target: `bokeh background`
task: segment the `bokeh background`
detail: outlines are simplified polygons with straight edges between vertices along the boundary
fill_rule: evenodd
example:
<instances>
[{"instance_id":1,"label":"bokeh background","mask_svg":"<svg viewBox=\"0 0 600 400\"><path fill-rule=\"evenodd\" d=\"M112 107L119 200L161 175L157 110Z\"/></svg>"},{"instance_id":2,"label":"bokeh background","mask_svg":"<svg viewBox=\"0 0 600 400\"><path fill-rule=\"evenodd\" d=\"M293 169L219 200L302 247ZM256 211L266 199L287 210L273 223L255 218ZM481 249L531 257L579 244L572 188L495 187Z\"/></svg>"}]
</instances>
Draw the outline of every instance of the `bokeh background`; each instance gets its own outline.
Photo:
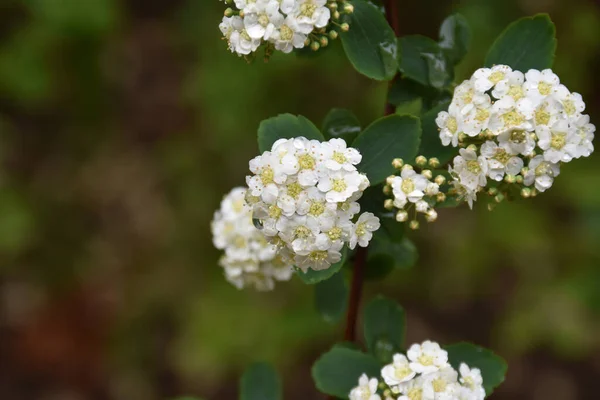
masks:
<instances>
[{"instance_id":1,"label":"bokeh background","mask_svg":"<svg viewBox=\"0 0 600 400\"><path fill-rule=\"evenodd\" d=\"M339 42L315 57L275 56L268 64L259 61L249 65L228 52L217 28L224 6L216 0L0 0L0 398L32 400L163 400L190 393L207 399L236 399L239 376L245 365L258 359L274 362L284 377L285 399L323 399L313 388L309 370L313 360L341 336L341 327L326 324L313 310L313 291L297 280L279 285L271 293L240 292L223 280L208 224L223 194L244 182L248 160L258 153L254 135L261 120L283 112L302 114L319 123L331 107L349 107L366 125L382 113L386 87L359 76L344 58ZM445 343L466 339L492 348L510 361L507 380L493 399L597 399L600 367L600 158L594 155L565 166L553 189L532 200L501 205L493 212L480 208L443 210L437 223L425 227L415 236L421 255L417 266L366 286L365 299L380 291L401 302L408 312L410 342L431 338ZM401 33L421 33L436 38L439 24L451 11L463 12L474 30L473 47L457 74L463 79L479 66L494 37L513 19L538 12L549 12L557 26L559 43L555 69L569 89L582 93L593 121L600 126L600 7L589 0L401 1Z\"/></svg>"}]
</instances>

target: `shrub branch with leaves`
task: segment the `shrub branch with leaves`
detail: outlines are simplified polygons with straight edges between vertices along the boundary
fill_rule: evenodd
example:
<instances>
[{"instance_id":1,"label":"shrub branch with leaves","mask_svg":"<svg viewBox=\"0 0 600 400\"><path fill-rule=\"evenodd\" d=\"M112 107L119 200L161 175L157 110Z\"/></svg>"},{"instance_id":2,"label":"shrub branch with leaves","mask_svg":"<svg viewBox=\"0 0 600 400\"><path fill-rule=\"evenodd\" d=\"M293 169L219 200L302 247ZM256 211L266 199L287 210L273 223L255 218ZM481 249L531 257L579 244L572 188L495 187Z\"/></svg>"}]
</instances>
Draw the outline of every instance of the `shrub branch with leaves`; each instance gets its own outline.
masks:
<instances>
[{"instance_id":1,"label":"shrub branch with leaves","mask_svg":"<svg viewBox=\"0 0 600 400\"><path fill-rule=\"evenodd\" d=\"M531 198L549 189L565 163L592 154L595 128L584 113L585 105L579 94L570 92L551 70L556 46L555 28L547 14L521 19L508 26L490 48L483 67L459 85L454 84L454 68L468 52L471 34L467 21L457 13L442 22L438 41L421 35L399 36L398 1L268 0L227 0L228 7L220 27L231 51L247 58L263 47L267 58L274 50L302 52L307 47L315 51L339 37L349 61L358 72L374 80L390 82L384 115L364 128L349 110L332 109L320 130L305 117L285 114L263 121L258 130L259 155L251 161L246 188L236 188L224 200L212 224L216 247L226 250L221 262L227 278L240 289L249 285L265 291L294 275L314 287L316 308L328 322L337 322L346 314L344 341L336 344L316 361L311 372L318 390L331 397L355 400L434 400L439 399L476 400L486 398L503 382L508 365L491 351L469 343L443 345L427 340L406 348L405 337L406 325L404 308L390 299L375 297L362 310L362 330L366 351L360 350L357 332L362 289L366 280L380 278L394 270L414 265L418 253L406 233L419 227L419 213L429 222L437 220L437 210L483 199L490 210L504 200ZM243 374L241 400L279 400L282 395L282 384L272 366L256 363ZM419 115L396 115L396 107L420 99L424 107Z\"/></svg>"}]
</instances>

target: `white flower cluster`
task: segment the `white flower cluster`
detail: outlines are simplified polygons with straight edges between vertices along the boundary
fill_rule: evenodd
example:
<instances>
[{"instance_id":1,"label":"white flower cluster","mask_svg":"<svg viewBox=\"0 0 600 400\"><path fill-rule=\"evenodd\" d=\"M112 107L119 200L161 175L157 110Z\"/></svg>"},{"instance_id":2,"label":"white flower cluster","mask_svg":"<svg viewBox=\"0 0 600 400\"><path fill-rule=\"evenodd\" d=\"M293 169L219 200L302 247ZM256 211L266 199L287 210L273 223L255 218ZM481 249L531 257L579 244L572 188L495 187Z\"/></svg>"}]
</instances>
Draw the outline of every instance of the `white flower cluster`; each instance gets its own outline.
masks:
<instances>
[{"instance_id":1,"label":"white flower cluster","mask_svg":"<svg viewBox=\"0 0 600 400\"><path fill-rule=\"evenodd\" d=\"M560 164L569 162L573 159L590 156L594 149L593 142L595 127L589 121L589 116L582 113L586 107L580 94L570 92L550 69L540 71L532 69L524 74L505 65L498 65L491 68L481 68L456 88L449 109L439 113L436 122L440 130L440 139L444 145L461 146L460 155L455 158L450 170L455 180L455 189L472 205L478 191L487 185L488 179L533 186L541 193L551 187L554 179L560 172ZM525 197L529 197L532 188L523 192Z\"/></svg>"},{"instance_id":2,"label":"white flower cluster","mask_svg":"<svg viewBox=\"0 0 600 400\"><path fill-rule=\"evenodd\" d=\"M437 218L437 213L433 207L437 202L445 200L445 195L440 192L440 185L445 182L445 178L440 175L433 179L431 170L425 169L421 169L420 173L414 170L416 168L409 164L404 164L403 160L399 159L395 159L391 164L402 171L399 176L393 175L387 178L386 183L385 192L393 195L393 199L387 200L384 208L391 209L397 208L396 219L399 222L406 222L409 218L409 212L414 207L414 218L411 222L410 226L414 229L418 229L418 222L416 218L417 213L421 213L425 215L425 219L429 222L434 222ZM428 164L433 167L438 167L440 162L433 158L429 160L422 156L418 156L414 164L419 168L424 167Z\"/></svg>"},{"instance_id":3,"label":"white flower cluster","mask_svg":"<svg viewBox=\"0 0 600 400\"><path fill-rule=\"evenodd\" d=\"M230 50L241 56L248 55L254 52L262 45L266 43L285 53L290 53L294 48L299 49L312 44L310 36L316 33L325 34L331 18L333 9L334 19L339 19L340 14L337 10L339 1L331 0L234 0L236 10L228 8L219 27L223 35L228 42ZM333 38L337 37L337 31L331 31L329 35L322 36L315 42L318 46L327 44L327 37ZM231 0L226 1L231 4Z\"/></svg>"},{"instance_id":4,"label":"white flower cluster","mask_svg":"<svg viewBox=\"0 0 600 400\"><path fill-rule=\"evenodd\" d=\"M486 397L480 370L476 368L472 368L461 362L458 373L448 362L448 353L440 347L438 343L426 341L421 344L413 344L405 354L395 354L392 363L383 367L381 371L381 385L376 377L369 379L364 373L359 379L359 385L352 390L349 395L349 400L482 400Z\"/></svg>"},{"instance_id":5,"label":"white flower cluster","mask_svg":"<svg viewBox=\"0 0 600 400\"><path fill-rule=\"evenodd\" d=\"M379 219L370 213L362 213L354 223L353 218L361 211L357 201L369 184L367 177L357 171L355 166L360 162L362 157L356 149L347 147L344 139L334 139L324 142L299 137L291 139L280 139L273 144L271 151L267 151L250 161L250 170L254 175L245 178L249 188L247 202L253 205L253 216L269 241L279 247L279 254L287 261L305 271L309 268L316 270L326 269L332 264L340 261L342 249L345 243L353 250L357 244L365 248L372 237L372 233L380 227Z\"/></svg>"},{"instance_id":6,"label":"white flower cluster","mask_svg":"<svg viewBox=\"0 0 600 400\"><path fill-rule=\"evenodd\" d=\"M215 213L211 226L214 246L226 251L220 260L220 265L224 268L226 279L240 289L246 286L253 286L258 290L272 290L274 286L274 281L286 281L290 279L293 273L291 265L286 264L278 254L275 246L268 243L260 231L255 228L252 222L252 215L251 208L245 204L246 188L235 188L224 197L219 208Z\"/></svg>"}]
</instances>

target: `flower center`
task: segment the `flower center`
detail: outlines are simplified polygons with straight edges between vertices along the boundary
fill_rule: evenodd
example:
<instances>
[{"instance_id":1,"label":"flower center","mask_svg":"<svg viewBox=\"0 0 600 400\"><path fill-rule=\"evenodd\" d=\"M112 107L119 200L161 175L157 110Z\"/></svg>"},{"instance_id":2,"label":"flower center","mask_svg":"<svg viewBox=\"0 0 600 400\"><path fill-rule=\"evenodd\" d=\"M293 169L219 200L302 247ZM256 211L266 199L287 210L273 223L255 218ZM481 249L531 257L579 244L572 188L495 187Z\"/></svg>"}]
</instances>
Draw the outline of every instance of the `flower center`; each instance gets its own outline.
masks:
<instances>
[{"instance_id":1,"label":"flower center","mask_svg":"<svg viewBox=\"0 0 600 400\"><path fill-rule=\"evenodd\" d=\"M238 213L239 213L242 211L243 211L244 204L244 200L240 199L240 200L235 201L232 205L233 210Z\"/></svg>"},{"instance_id":2,"label":"flower center","mask_svg":"<svg viewBox=\"0 0 600 400\"><path fill-rule=\"evenodd\" d=\"M576 109L573 101L571 100L564 100L563 103L564 108L565 112L569 115L573 115L576 111Z\"/></svg>"},{"instance_id":3,"label":"flower center","mask_svg":"<svg viewBox=\"0 0 600 400\"><path fill-rule=\"evenodd\" d=\"M493 158L498 161L504 165L506 165L511 158L511 155L508 154L505 149L501 148L496 149L496 153Z\"/></svg>"},{"instance_id":4,"label":"flower center","mask_svg":"<svg viewBox=\"0 0 600 400\"><path fill-rule=\"evenodd\" d=\"M446 380L440 377L438 378L437 378L432 381L432 385L435 392L443 392L446 390L447 384Z\"/></svg>"},{"instance_id":5,"label":"flower center","mask_svg":"<svg viewBox=\"0 0 600 400\"><path fill-rule=\"evenodd\" d=\"M366 224L364 223L359 223L357 226L355 231L358 236L362 236L365 235L366 231Z\"/></svg>"},{"instance_id":6,"label":"flower center","mask_svg":"<svg viewBox=\"0 0 600 400\"><path fill-rule=\"evenodd\" d=\"M243 39L247 41L251 41L252 40L248 33L247 32L245 28L240 34Z\"/></svg>"},{"instance_id":7,"label":"flower center","mask_svg":"<svg viewBox=\"0 0 600 400\"><path fill-rule=\"evenodd\" d=\"M332 159L338 163L340 164L344 164L347 160L343 153L335 151L333 154Z\"/></svg>"},{"instance_id":8,"label":"flower center","mask_svg":"<svg viewBox=\"0 0 600 400\"><path fill-rule=\"evenodd\" d=\"M311 261L315 261L316 262L326 260L328 254L326 250L318 250L310 253L309 257Z\"/></svg>"},{"instance_id":9,"label":"flower center","mask_svg":"<svg viewBox=\"0 0 600 400\"><path fill-rule=\"evenodd\" d=\"M304 154L297 158L301 169L314 169L316 163L314 158L310 155L308 154Z\"/></svg>"},{"instance_id":10,"label":"flower center","mask_svg":"<svg viewBox=\"0 0 600 400\"><path fill-rule=\"evenodd\" d=\"M472 389L475 387L475 383L472 377L470 376L468 376L464 378L463 377L464 385Z\"/></svg>"},{"instance_id":11,"label":"flower center","mask_svg":"<svg viewBox=\"0 0 600 400\"><path fill-rule=\"evenodd\" d=\"M499 82L504 79L505 75L504 73L499 71L495 71L490 75L489 79L493 84L497 84Z\"/></svg>"},{"instance_id":12,"label":"flower center","mask_svg":"<svg viewBox=\"0 0 600 400\"><path fill-rule=\"evenodd\" d=\"M541 80L538 84L538 89L539 93L545 96L549 95L551 93L552 85L546 82L542 81Z\"/></svg>"},{"instance_id":13,"label":"flower center","mask_svg":"<svg viewBox=\"0 0 600 400\"><path fill-rule=\"evenodd\" d=\"M400 380L404 379L407 375L408 376L411 372L410 368L406 365L402 365L401 367L395 369L395 377Z\"/></svg>"},{"instance_id":14,"label":"flower center","mask_svg":"<svg viewBox=\"0 0 600 400\"><path fill-rule=\"evenodd\" d=\"M502 117L506 126L510 127L519 125L523 123L525 119L523 115L518 112L514 110L509 112L502 115Z\"/></svg>"},{"instance_id":15,"label":"flower center","mask_svg":"<svg viewBox=\"0 0 600 400\"><path fill-rule=\"evenodd\" d=\"M464 94L462 98L464 103L467 104L468 104L472 103L473 99L473 93L474 93L472 89L470 89Z\"/></svg>"},{"instance_id":16,"label":"flower center","mask_svg":"<svg viewBox=\"0 0 600 400\"><path fill-rule=\"evenodd\" d=\"M456 118L450 117L447 121L447 127L450 132L454 134L458 130Z\"/></svg>"},{"instance_id":17,"label":"flower center","mask_svg":"<svg viewBox=\"0 0 600 400\"><path fill-rule=\"evenodd\" d=\"M281 26L280 31L280 39L284 41L291 41L294 33L293 30L285 24Z\"/></svg>"},{"instance_id":18,"label":"flower center","mask_svg":"<svg viewBox=\"0 0 600 400\"><path fill-rule=\"evenodd\" d=\"M275 205L270 205L268 211L269 217L275 219L277 219L281 216L282 212L281 208Z\"/></svg>"},{"instance_id":19,"label":"flower center","mask_svg":"<svg viewBox=\"0 0 600 400\"><path fill-rule=\"evenodd\" d=\"M508 95L510 96L516 101L524 97L524 91L522 87L523 86L518 86L514 85L516 86L511 86L508 91Z\"/></svg>"},{"instance_id":20,"label":"flower center","mask_svg":"<svg viewBox=\"0 0 600 400\"><path fill-rule=\"evenodd\" d=\"M269 23L269 18L266 14L262 13L258 18L258 21L261 26L266 27Z\"/></svg>"},{"instance_id":21,"label":"flower center","mask_svg":"<svg viewBox=\"0 0 600 400\"><path fill-rule=\"evenodd\" d=\"M525 143L526 139L526 132L522 130L515 130L517 131L513 131L510 136L510 141L512 141L514 143Z\"/></svg>"},{"instance_id":22,"label":"flower center","mask_svg":"<svg viewBox=\"0 0 600 400\"><path fill-rule=\"evenodd\" d=\"M475 119L481 122L482 122L488 119L490 114L488 110L486 109L478 109L476 113Z\"/></svg>"},{"instance_id":23,"label":"flower center","mask_svg":"<svg viewBox=\"0 0 600 400\"><path fill-rule=\"evenodd\" d=\"M467 170L473 174L477 175L481 173L481 167L478 161L476 160L469 160L471 161L467 161L466 166ZM424 357L426 356L421 356Z\"/></svg>"},{"instance_id":24,"label":"flower center","mask_svg":"<svg viewBox=\"0 0 600 400\"><path fill-rule=\"evenodd\" d=\"M545 176L543 175L553 176L552 168L551 167L549 163L544 161L537 166L535 170L535 175L538 176Z\"/></svg>"},{"instance_id":25,"label":"flower center","mask_svg":"<svg viewBox=\"0 0 600 400\"><path fill-rule=\"evenodd\" d=\"M246 246L246 241L244 237L242 236L237 236L233 242L234 246L235 247L239 249L247 247Z\"/></svg>"},{"instance_id":26,"label":"flower center","mask_svg":"<svg viewBox=\"0 0 600 400\"><path fill-rule=\"evenodd\" d=\"M300 15L308 17L312 17L317 8L317 5L313 4L309 4L305 3L306 4L302 4L300 8Z\"/></svg>"},{"instance_id":27,"label":"flower center","mask_svg":"<svg viewBox=\"0 0 600 400\"><path fill-rule=\"evenodd\" d=\"M541 125L548 125L548 124L550 120L550 113L544 108L546 107L541 107L540 109L536 110L535 115L536 124Z\"/></svg>"},{"instance_id":28,"label":"flower center","mask_svg":"<svg viewBox=\"0 0 600 400\"><path fill-rule=\"evenodd\" d=\"M325 207L323 203L321 202L315 201L311 203L308 213L313 216L317 217L321 215L325 211Z\"/></svg>"},{"instance_id":29,"label":"flower center","mask_svg":"<svg viewBox=\"0 0 600 400\"><path fill-rule=\"evenodd\" d=\"M303 226L299 226L295 229L294 233L297 238L301 238L302 239L307 238L310 234L311 232L307 227Z\"/></svg>"},{"instance_id":30,"label":"flower center","mask_svg":"<svg viewBox=\"0 0 600 400\"><path fill-rule=\"evenodd\" d=\"M425 354L421 354L418 359L419 363L425 366L432 366L433 364L433 357Z\"/></svg>"},{"instance_id":31,"label":"flower center","mask_svg":"<svg viewBox=\"0 0 600 400\"><path fill-rule=\"evenodd\" d=\"M274 182L274 173L272 168L270 167L264 167L260 174L260 178L263 185L265 185L265 186Z\"/></svg>"},{"instance_id":32,"label":"flower center","mask_svg":"<svg viewBox=\"0 0 600 400\"><path fill-rule=\"evenodd\" d=\"M288 195L295 199L297 199L300 194L303 190L301 186L296 182L292 183L287 186L287 191Z\"/></svg>"},{"instance_id":33,"label":"flower center","mask_svg":"<svg viewBox=\"0 0 600 400\"><path fill-rule=\"evenodd\" d=\"M556 150L560 150L561 149L565 146L566 142L566 134L562 133L556 133L552 135L551 143L551 147Z\"/></svg>"},{"instance_id":34,"label":"flower center","mask_svg":"<svg viewBox=\"0 0 600 400\"><path fill-rule=\"evenodd\" d=\"M327 233L328 236L331 241L335 241L340 239L342 235L342 229L338 227L335 227L330 230Z\"/></svg>"},{"instance_id":35,"label":"flower center","mask_svg":"<svg viewBox=\"0 0 600 400\"><path fill-rule=\"evenodd\" d=\"M333 181L332 190L338 192L342 192L346 190L347 189L347 185L345 181L342 179L334 179Z\"/></svg>"},{"instance_id":36,"label":"flower center","mask_svg":"<svg viewBox=\"0 0 600 400\"><path fill-rule=\"evenodd\" d=\"M401 189L405 194L409 194L412 193L415 189L415 185L412 179L408 178L403 180L401 185Z\"/></svg>"},{"instance_id":37,"label":"flower center","mask_svg":"<svg viewBox=\"0 0 600 400\"><path fill-rule=\"evenodd\" d=\"M420 388L414 388L410 390L409 390L407 394L407 397L411 400L422 400L422 389Z\"/></svg>"}]
</instances>

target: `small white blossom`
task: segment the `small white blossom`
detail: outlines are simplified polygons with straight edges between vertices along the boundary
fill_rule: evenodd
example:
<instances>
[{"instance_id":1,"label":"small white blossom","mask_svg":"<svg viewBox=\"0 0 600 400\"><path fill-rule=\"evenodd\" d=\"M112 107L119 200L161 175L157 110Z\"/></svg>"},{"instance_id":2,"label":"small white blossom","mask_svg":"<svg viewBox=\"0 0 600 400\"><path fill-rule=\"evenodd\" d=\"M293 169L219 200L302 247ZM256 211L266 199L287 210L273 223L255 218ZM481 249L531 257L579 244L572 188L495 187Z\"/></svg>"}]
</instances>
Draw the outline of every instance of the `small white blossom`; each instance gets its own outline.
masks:
<instances>
[{"instance_id":1,"label":"small white blossom","mask_svg":"<svg viewBox=\"0 0 600 400\"><path fill-rule=\"evenodd\" d=\"M471 190L475 191L480 187L486 186L487 180L488 164L487 159L483 156L478 156L476 152L470 149L460 149L460 155L455 157L450 172L456 176L462 185Z\"/></svg>"},{"instance_id":2,"label":"small white blossom","mask_svg":"<svg viewBox=\"0 0 600 400\"><path fill-rule=\"evenodd\" d=\"M417 373L410 368L409 362L406 356L402 354L395 354L393 357L393 363L388 365L384 366L381 371L381 375L387 385L391 386L399 385L412 379Z\"/></svg>"},{"instance_id":3,"label":"small white blossom","mask_svg":"<svg viewBox=\"0 0 600 400\"><path fill-rule=\"evenodd\" d=\"M531 69L525 75L526 80L524 86L527 97L536 105L542 102L548 97L553 95L556 91L560 83L560 78L549 69L546 69L542 71Z\"/></svg>"},{"instance_id":4,"label":"small white blossom","mask_svg":"<svg viewBox=\"0 0 600 400\"><path fill-rule=\"evenodd\" d=\"M574 154L576 154L576 148L580 141L580 137L576 135L574 130L570 127L567 121L563 120L557 122L551 127L541 126L537 127L536 132L538 139L538 145L544 152L544 159L553 163L564 162L568 162L572 160Z\"/></svg>"},{"instance_id":5,"label":"small white blossom","mask_svg":"<svg viewBox=\"0 0 600 400\"><path fill-rule=\"evenodd\" d=\"M381 400L381 397L377 394L378 380L375 378L369 379L366 374L362 374L359 379L359 386L352 389L349 395L349 400Z\"/></svg>"},{"instance_id":6,"label":"small white blossom","mask_svg":"<svg viewBox=\"0 0 600 400\"><path fill-rule=\"evenodd\" d=\"M410 360L410 368L417 373L425 374L435 372L448 366L448 353L440 347L438 343L426 341L421 344L413 344L407 352L408 359Z\"/></svg>"},{"instance_id":7,"label":"small white blossom","mask_svg":"<svg viewBox=\"0 0 600 400\"><path fill-rule=\"evenodd\" d=\"M381 227L379 218L370 212L365 213L361 214L355 225L351 238L349 242L349 248L354 249L357 243L361 247L367 247L369 243L373 236L373 232L377 231Z\"/></svg>"},{"instance_id":8,"label":"small white blossom","mask_svg":"<svg viewBox=\"0 0 600 400\"><path fill-rule=\"evenodd\" d=\"M405 169L401 172L401 176L396 176L393 181L391 186L392 186L394 197L394 205L399 208L403 208L407 202L415 203L422 199L425 194L429 181L424 177L411 169Z\"/></svg>"},{"instance_id":9,"label":"small white blossom","mask_svg":"<svg viewBox=\"0 0 600 400\"><path fill-rule=\"evenodd\" d=\"M594 147L593 143L595 130L596 129L594 125L590 123L590 119L588 115L582 115L573 122L573 128L579 140L572 154L573 158L587 157L594 151Z\"/></svg>"},{"instance_id":10,"label":"small white blossom","mask_svg":"<svg viewBox=\"0 0 600 400\"><path fill-rule=\"evenodd\" d=\"M505 174L516 175L520 172L523 167L523 160L519 157L509 154L506 149L501 147L495 142L491 141L486 141L481 147L481 153L488 161L488 175L492 180L500 181L504 178Z\"/></svg>"},{"instance_id":11,"label":"small white blossom","mask_svg":"<svg viewBox=\"0 0 600 400\"><path fill-rule=\"evenodd\" d=\"M459 368L460 376L461 376L459 380L462 385L461 395L460 399L471 400L483 400L485 397L485 391L483 387L483 379L480 370L476 368L469 368L465 363L461 363Z\"/></svg>"},{"instance_id":12,"label":"small white blossom","mask_svg":"<svg viewBox=\"0 0 600 400\"><path fill-rule=\"evenodd\" d=\"M543 156L539 155L529 161L528 170L524 178L524 184L528 186L535 184L535 188L540 192L543 192L551 187L555 177L559 175L560 171L559 165L545 160Z\"/></svg>"}]
</instances>

